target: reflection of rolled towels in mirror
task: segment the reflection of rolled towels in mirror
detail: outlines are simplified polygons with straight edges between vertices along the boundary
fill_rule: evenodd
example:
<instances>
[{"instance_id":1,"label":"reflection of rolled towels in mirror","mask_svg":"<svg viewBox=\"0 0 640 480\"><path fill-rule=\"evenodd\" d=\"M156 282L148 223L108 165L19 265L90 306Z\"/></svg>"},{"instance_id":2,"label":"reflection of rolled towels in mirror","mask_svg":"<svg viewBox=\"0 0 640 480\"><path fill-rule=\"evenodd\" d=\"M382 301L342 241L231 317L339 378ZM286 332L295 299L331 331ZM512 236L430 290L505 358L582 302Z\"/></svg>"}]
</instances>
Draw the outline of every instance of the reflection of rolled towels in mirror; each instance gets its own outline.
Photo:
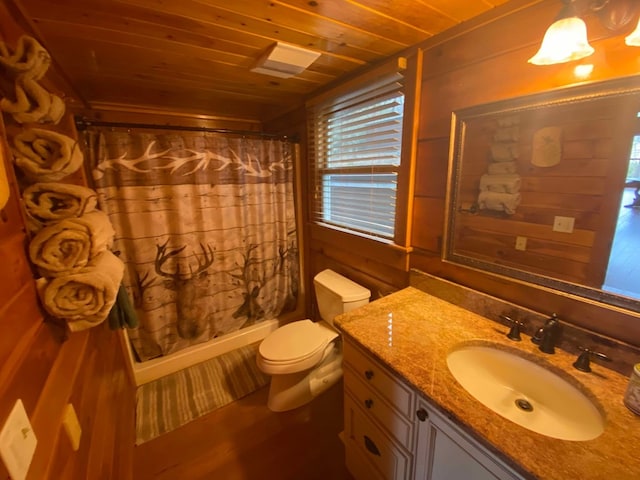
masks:
<instances>
[{"instance_id":1,"label":"reflection of rolled towels in mirror","mask_svg":"<svg viewBox=\"0 0 640 480\"><path fill-rule=\"evenodd\" d=\"M480 191L487 191L503 193L516 193L520 191L521 177L517 174L507 174L495 175L483 174L480 179Z\"/></svg>"},{"instance_id":2,"label":"reflection of rolled towels in mirror","mask_svg":"<svg viewBox=\"0 0 640 480\"><path fill-rule=\"evenodd\" d=\"M531 163L536 166L541 167L551 167L556 165L560 162L562 154L562 129L559 127L545 127L536 131L533 137L533 147Z\"/></svg>"},{"instance_id":3,"label":"reflection of rolled towels in mirror","mask_svg":"<svg viewBox=\"0 0 640 480\"><path fill-rule=\"evenodd\" d=\"M493 175L508 174L512 174L517 172L517 164L514 160L510 162L493 162L489 164L487 170L488 174Z\"/></svg>"},{"instance_id":4,"label":"reflection of rolled towels in mirror","mask_svg":"<svg viewBox=\"0 0 640 480\"><path fill-rule=\"evenodd\" d=\"M513 142L519 140L519 129L516 125L516 127L504 128L497 129L494 134L494 141L499 142Z\"/></svg>"},{"instance_id":5,"label":"reflection of rolled towels in mirror","mask_svg":"<svg viewBox=\"0 0 640 480\"><path fill-rule=\"evenodd\" d=\"M519 193L504 193L489 191L481 191L478 197L478 205L481 210L490 210L502 212L509 214L514 214L520 202L521 197Z\"/></svg>"},{"instance_id":6,"label":"reflection of rolled towels in mirror","mask_svg":"<svg viewBox=\"0 0 640 480\"><path fill-rule=\"evenodd\" d=\"M492 144L491 147L491 157L492 161L497 162L510 162L518 157L517 148L517 144Z\"/></svg>"},{"instance_id":7,"label":"reflection of rolled towels in mirror","mask_svg":"<svg viewBox=\"0 0 640 480\"><path fill-rule=\"evenodd\" d=\"M501 127L507 127L517 125L519 124L519 117L517 116L506 116L508 117L503 117L499 119L498 120L498 126Z\"/></svg>"}]
</instances>

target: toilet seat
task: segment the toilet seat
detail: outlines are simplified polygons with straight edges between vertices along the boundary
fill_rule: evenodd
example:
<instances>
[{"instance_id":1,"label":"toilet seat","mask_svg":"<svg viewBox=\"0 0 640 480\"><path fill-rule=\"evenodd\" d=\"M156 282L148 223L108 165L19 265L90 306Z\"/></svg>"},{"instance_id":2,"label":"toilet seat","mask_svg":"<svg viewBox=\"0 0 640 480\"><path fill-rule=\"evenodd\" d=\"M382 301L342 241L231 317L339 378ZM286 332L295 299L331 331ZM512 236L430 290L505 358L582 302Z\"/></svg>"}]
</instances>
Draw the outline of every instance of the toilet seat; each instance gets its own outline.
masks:
<instances>
[{"instance_id":1,"label":"toilet seat","mask_svg":"<svg viewBox=\"0 0 640 480\"><path fill-rule=\"evenodd\" d=\"M301 371L313 367L324 357L326 348L333 340L339 336L338 332L323 322L314 322L308 319L290 323L279 328L264 339L258 348L258 363L265 373L285 373Z\"/></svg>"}]
</instances>

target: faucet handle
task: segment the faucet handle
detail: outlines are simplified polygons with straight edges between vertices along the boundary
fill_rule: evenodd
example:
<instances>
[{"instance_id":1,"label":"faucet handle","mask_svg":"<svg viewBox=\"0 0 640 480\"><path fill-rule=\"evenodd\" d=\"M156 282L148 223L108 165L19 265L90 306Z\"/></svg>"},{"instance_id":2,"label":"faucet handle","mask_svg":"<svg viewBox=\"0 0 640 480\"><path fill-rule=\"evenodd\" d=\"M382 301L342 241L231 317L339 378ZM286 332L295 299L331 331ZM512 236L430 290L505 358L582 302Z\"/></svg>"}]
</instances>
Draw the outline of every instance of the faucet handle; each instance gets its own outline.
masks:
<instances>
[{"instance_id":1,"label":"faucet handle","mask_svg":"<svg viewBox=\"0 0 640 480\"><path fill-rule=\"evenodd\" d=\"M506 335L508 338L514 341L521 341L520 328L524 326L524 322L517 320L515 320L506 315L500 314L500 318L511 323L511 327L509 331Z\"/></svg>"},{"instance_id":2,"label":"faucet handle","mask_svg":"<svg viewBox=\"0 0 640 480\"><path fill-rule=\"evenodd\" d=\"M531 338L532 343L538 345L542 345L543 340L547 335L550 330L555 328L559 325L559 321L556 313L552 313L550 317L545 321L545 324L537 329L534 334ZM545 353L554 353L552 351ZM546 346L544 350L548 349ZM553 348L550 349L553 350Z\"/></svg>"},{"instance_id":3,"label":"faucet handle","mask_svg":"<svg viewBox=\"0 0 640 480\"><path fill-rule=\"evenodd\" d=\"M531 342L537 345L540 345L544 332L544 327L539 327L531 338Z\"/></svg>"},{"instance_id":4,"label":"faucet handle","mask_svg":"<svg viewBox=\"0 0 640 480\"><path fill-rule=\"evenodd\" d=\"M558 321L558 317L556 313L552 313L545 323L545 327L551 326L557 324L559 320Z\"/></svg>"},{"instance_id":5,"label":"faucet handle","mask_svg":"<svg viewBox=\"0 0 640 480\"><path fill-rule=\"evenodd\" d=\"M584 347L580 346L578 348L582 351L575 362L573 364L574 367L579 370L585 372L591 372L590 361L592 357L594 357L606 361L612 361L610 357L602 353L594 351Z\"/></svg>"}]
</instances>

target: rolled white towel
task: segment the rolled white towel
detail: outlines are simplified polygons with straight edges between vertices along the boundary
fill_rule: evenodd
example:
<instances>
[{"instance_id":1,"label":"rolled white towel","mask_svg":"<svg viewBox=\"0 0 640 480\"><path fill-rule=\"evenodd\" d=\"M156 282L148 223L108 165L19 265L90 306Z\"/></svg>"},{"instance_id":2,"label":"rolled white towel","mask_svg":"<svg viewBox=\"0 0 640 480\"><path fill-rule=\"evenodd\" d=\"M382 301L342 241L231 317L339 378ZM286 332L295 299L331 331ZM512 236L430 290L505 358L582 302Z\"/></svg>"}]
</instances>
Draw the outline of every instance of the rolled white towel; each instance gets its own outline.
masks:
<instances>
[{"instance_id":1,"label":"rolled white towel","mask_svg":"<svg viewBox=\"0 0 640 480\"><path fill-rule=\"evenodd\" d=\"M15 121L19 123L50 123L57 124L63 116L66 109L63 100L56 95L51 93L43 87L35 80L24 75L20 75L15 81L15 100L5 97L0 100L0 110L11 113Z\"/></svg>"},{"instance_id":2,"label":"rolled white towel","mask_svg":"<svg viewBox=\"0 0 640 480\"><path fill-rule=\"evenodd\" d=\"M503 193L488 191L481 191L478 197L478 205L481 210L489 210L503 212L511 215L515 213L516 209L520 203L521 198L519 193Z\"/></svg>"},{"instance_id":3,"label":"rolled white towel","mask_svg":"<svg viewBox=\"0 0 640 480\"><path fill-rule=\"evenodd\" d=\"M36 181L50 182L59 180L78 170L81 166L83 161L83 155L76 141L68 136L48 130L33 128L24 131L14 137L14 156L16 165L28 176Z\"/></svg>"},{"instance_id":4,"label":"rolled white towel","mask_svg":"<svg viewBox=\"0 0 640 480\"><path fill-rule=\"evenodd\" d=\"M493 175L485 174L481 176L480 183L480 191L489 191L503 193L515 193L519 192L521 183L521 177L517 174L509 174Z\"/></svg>"},{"instance_id":5,"label":"rolled white towel","mask_svg":"<svg viewBox=\"0 0 640 480\"><path fill-rule=\"evenodd\" d=\"M67 321L70 331L80 331L98 325L106 319L116 299L118 290L123 276L124 268L124 263L108 250L103 252L88 265L79 272L50 279L41 278L36 281L37 290L45 310L52 316Z\"/></svg>"},{"instance_id":6,"label":"rolled white towel","mask_svg":"<svg viewBox=\"0 0 640 480\"><path fill-rule=\"evenodd\" d=\"M22 196L30 231L35 232L48 225L70 217L79 217L85 214L94 211L97 205L97 193L93 190L84 186L51 182L39 182L31 185L24 189Z\"/></svg>"},{"instance_id":7,"label":"rolled white towel","mask_svg":"<svg viewBox=\"0 0 640 480\"><path fill-rule=\"evenodd\" d=\"M7 46L4 42L0 42L0 63L6 71L10 72L14 75L21 75L38 80L44 76L48 69L51 63L51 58L47 50L42 47L37 40L30 36L24 35L19 38L14 50Z\"/></svg>"},{"instance_id":8,"label":"rolled white towel","mask_svg":"<svg viewBox=\"0 0 640 480\"><path fill-rule=\"evenodd\" d=\"M103 212L97 210L76 218L68 218L43 228L34 236L29 245L29 254L31 261L38 269L41 275L49 277L64 275L79 271L88 265L94 258L112 245L115 233L107 215Z\"/></svg>"},{"instance_id":9,"label":"rolled white towel","mask_svg":"<svg viewBox=\"0 0 640 480\"><path fill-rule=\"evenodd\" d=\"M495 162L489 163L487 171L489 175L510 174L517 173L517 164L514 160L510 162Z\"/></svg>"}]
</instances>

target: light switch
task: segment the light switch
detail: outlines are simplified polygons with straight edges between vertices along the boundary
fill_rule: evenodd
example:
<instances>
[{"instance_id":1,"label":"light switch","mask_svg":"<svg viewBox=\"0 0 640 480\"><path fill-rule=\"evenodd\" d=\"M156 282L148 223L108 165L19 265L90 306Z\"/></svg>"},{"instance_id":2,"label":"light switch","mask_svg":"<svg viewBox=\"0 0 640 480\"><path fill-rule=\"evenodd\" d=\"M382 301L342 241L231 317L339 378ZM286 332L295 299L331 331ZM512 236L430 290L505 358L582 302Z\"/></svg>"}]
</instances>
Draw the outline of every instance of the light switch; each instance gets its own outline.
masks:
<instances>
[{"instance_id":1,"label":"light switch","mask_svg":"<svg viewBox=\"0 0 640 480\"><path fill-rule=\"evenodd\" d=\"M29 420L22 401L19 398L16 402L0 432L0 456L12 480L24 480L26 476L34 454L37 442L36 437Z\"/></svg>"},{"instance_id":2,"label":"light switch","mask_svg":"<svg viewBox=\"0 0 640 480\"><path fill-rule=\"evenodd\" d=\"M515 248L516 250L525 251L526 249L527 241L527 237L518 236L516 237Z\"/></svg>"}]
</instances>

